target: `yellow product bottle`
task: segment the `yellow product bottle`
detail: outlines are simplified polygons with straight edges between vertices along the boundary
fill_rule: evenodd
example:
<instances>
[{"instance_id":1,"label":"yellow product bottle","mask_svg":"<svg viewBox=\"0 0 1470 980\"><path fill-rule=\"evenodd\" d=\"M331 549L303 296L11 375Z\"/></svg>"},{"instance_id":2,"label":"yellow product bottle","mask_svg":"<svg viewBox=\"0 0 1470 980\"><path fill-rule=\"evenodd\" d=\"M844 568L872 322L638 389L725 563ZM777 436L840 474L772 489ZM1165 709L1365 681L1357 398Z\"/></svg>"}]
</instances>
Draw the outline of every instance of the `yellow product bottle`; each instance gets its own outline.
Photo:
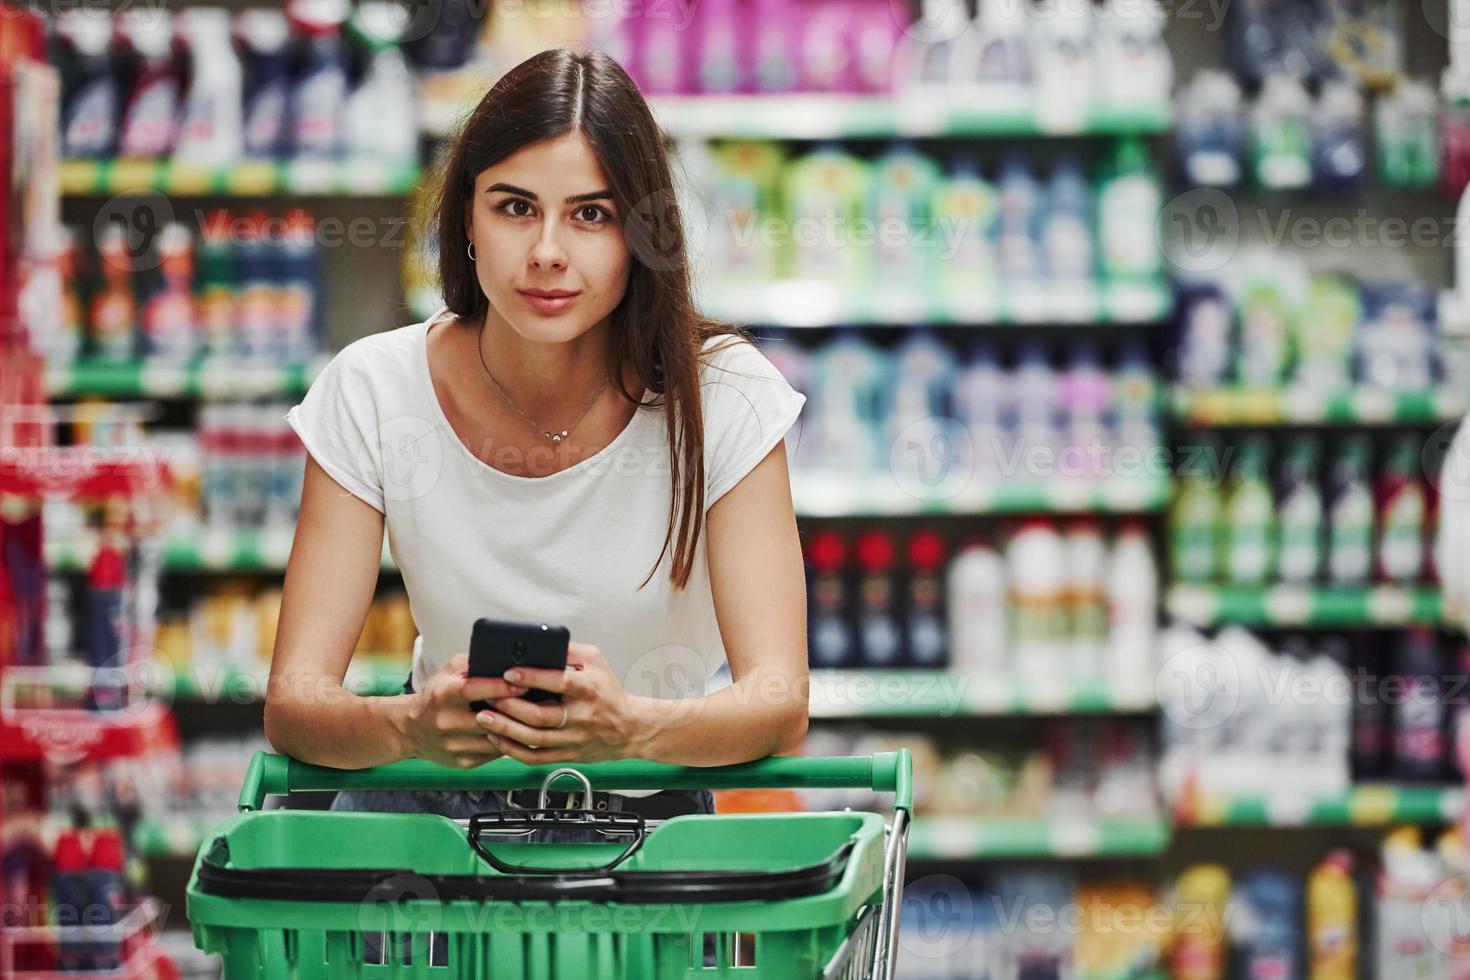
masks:
<instances>
[{"instance_id":1,"label":"yellow product bottle","mask_svg":"<svg viewBox=\"0 0 1470 980\"><path fill-rule=\"evenodd\" d=\"M1175 980L1224 980L1227 948L1225 924L1226 905L1230 895L1231 883L1229 873L1220 865L1195 865L1185 869L1176 883L1174 904L1175 908L1174 932L1171 956L1171 977Z\"/></svg>"},{"instance_id":2,"label":"yellow product bottle","mask_svg":"<svg viewBox=\"0 0 1470 980\"><path fill-rule=\"evenodd\" d=\"M1352 875L1353 863L1351 854L1343 850L1330 852L1313 872L1308 883L1307 909L1310 980L1355 980L1358 952L1358 895Z\"/></svg>"}]
</instances>

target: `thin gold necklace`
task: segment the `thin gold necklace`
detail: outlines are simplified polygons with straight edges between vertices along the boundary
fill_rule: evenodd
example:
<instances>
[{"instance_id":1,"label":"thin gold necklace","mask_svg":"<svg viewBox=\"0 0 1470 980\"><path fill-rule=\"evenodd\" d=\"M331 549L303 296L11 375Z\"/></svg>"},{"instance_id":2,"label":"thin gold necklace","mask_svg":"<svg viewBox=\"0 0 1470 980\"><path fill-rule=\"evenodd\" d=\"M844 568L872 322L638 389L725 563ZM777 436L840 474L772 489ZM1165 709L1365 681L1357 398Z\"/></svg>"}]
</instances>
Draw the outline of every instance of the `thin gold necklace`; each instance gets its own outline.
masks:
<instances>
[{"instance_id":1,"label":"thin gold necklace","mask_svg":"<svg viewBox=\"0 0 1470 980\"><path fill-rule=\"evenodd\" d=\"M568 426L557 433L547 430L520 407L490 370L484 358L482 341L483 321L477 333L477 351L481 365L486 375L509 405L519 413L535 430L540 432L556 444L561 443L588 412L597 399L607 387L611 379L607 378L591 397L582 411Z\"/></svg>"}]
</instances>

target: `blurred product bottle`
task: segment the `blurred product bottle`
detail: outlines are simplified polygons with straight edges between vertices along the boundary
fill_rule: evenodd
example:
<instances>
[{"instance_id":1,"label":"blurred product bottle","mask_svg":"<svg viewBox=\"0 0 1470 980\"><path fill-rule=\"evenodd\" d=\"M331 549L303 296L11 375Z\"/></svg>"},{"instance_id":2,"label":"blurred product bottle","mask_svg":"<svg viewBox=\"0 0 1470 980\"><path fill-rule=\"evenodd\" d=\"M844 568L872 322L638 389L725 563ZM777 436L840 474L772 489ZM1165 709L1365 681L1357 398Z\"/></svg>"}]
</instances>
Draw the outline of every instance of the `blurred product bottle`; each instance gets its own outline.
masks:
<instances>
[{"instance_id":1,"label":"blurred product bottle","mask_svg":"<svg viewBox=\"0 0 1470 980\"><path fill-rule=\"evenodd\" d=\"M1241 875L1235 892L1240 907L1231 923L1231 954L1232 976L1237 980L1256 980L1263 977L1289 978L1303 975L1300 884L1291 874L1276 868L1260 867L1248 870Z\"/></svg>"},{"instance_id":2,"label":"blurred product bottle","mask_svg":"<svg viewBox=\"0 0 1470 980\"><path fill-rule=\"evenodd\" d=\"M1337 275L1312 276L1304 303L1294 323L1296 361L1292 375L1294 384L1325 392L1342 390L1352 385L1353 351L1356 332L1361 315L1358 290L1355 284L1345 277Z\"/></svg>"},{"instance_id":3,"label":"blurred product bottle","mask_svg":"<svg viewBox=\"0 0 1470 980\"><path fill-rule=\"evenodd\" d=\"M1174 142L1175 167L1183 182L1189 186L1233 187L1241 182L1245 137L1242 115L1240 88L1226 71L1203 69L1197 72L1179 94Z\"/></svg>"},{"instance_id":4,"label":"blurred product bottle","mask_svg":"<svg viewBox=\"0 0 1470 980\"><path fill-rule=\"evenodd\" d=\"M1428 84L1416 81L1403 81L1391 93L1379 96L1375 104L1375 127L1380 178L1390 187L1433 187L1439 179L1440 148L1439 141L1440 108L1438 96Z\"/></svg>"},{"instance_id":5,"label":"blurred product bottle","mask_svg":"<svg viewBox=\"0 0 1470 980\"><path fill-rule=\"evenodd\" d=\"M1113 158L1102 173L1097 193L1101 274L1106 279L1154 278L1162 273L1162 252L1159 246L1156 224L1163 203L1161 192L1149 152L1143 143L1135 139L1126 139L1119 142Z\"/></svg>"},{"instance_id":6,"label":"blurred product bottle","mask_svg":"<svg viewBox=\"0 0 1470 980\"><path fill-rule=\"evenodd\" d=\"M194 279L193 238L186 225L171 223L165 226L157 242L158 274L153 292L145 301L142 312L142 323L146 355L162 362L178 364L191 360L199 350L199 317L193 289Z\"/></svg>"},{"instance_id":7,"label":"blurred product bottle","mask_svg":"<svg viewBox=\"0 0 1470 980\"><path fill-rule=\"evenodd\" d=\"M126 157L165 157L173 153L177 139L182 97L183 80L172 51L172 18L166 10L129 10L118 12L115 22L125 74L130 83L123 105L117 154Z\"/></svg>"},{"instance_id":8,"label":"blurred product bottle","mask_svg":"<svg viewBox=\"0 0 1470 980\"><path fill-rule=\"evenodd\" d=\"M1364 184L1367 166L1366 132L1364 126L1362 98L1356 81L1338 81L1324 84L1312 117L1312 171L1316 187L1334 191L1350 191Z\"/></svg>"},{"instance_id":9,"label":"blurred product bottle","mask_svg":"<svg viewBox=\"0 0 1470 980\"><path fill-rule=\"evenodd\" d=\"M1097 521L1077 520L1068 525L1063 543L1065 550L1065 605L1069 621L1066 628L1069 648L1066 658L1068 674L1073 676L1096 677L1112 673L1104 670L1104 658L1108 648L1109 632L1109 612L1108 565L1110 556Z\"/></svg>"},{"instance_id":10,"label":"blurred product bottle","mask_svg":"<svg viewBox=\"0 0 1470 980\"><path fill-rule=\"evenodd\" d=\"M1378 480L1377 493L1377 517L1379 532L1377 563L1379 578L1386 582L1408 584L1419 582L1425 576L1427 504L1419 447L1411 436L1394 441Z\"/></svg>"},{"instance_id":11,"label":"blurred product bottle","mask_svg":"<svg viewBox=\"0 0 1470 980\"><path fill-rule=\"evenodd\" d=\"M345 155L349 80L346 49L342 37L342 27L349 10L346 0L293 0L286 6L292 30L297 39L300 54L290 94L289 111L293 156L298 159L337 160Z\"/></svg>"},{"instance_id":12,"label":"blurred product bottle","mask_svg":"<svg viewBox=\"0 0 1470 980\"><path fill-rule=\"evenodd\" d=\"M1180 874L1174 890L1175 932L1170 961L1170 975L1176 980L1225 980L1227 941L1226 926L1231 887L1229 872L1220 865L1192 865Z\"/></svg>"},{"instance_id":13,"label":"blurred product bottle","mask_svg":"<svg viewBox=\"0 0 1470 980\"><path fill-rule=\"evenodd\" d=\"M117 77L112 68L109 52L113 34L112 15L105 9L81 6L62 10L56 18L57 48L53 56L62 79L61 150L65 158L108 159L116 153L121 100Z\"/></svg>"},{"instance_id":14,"label":"blurred product bottle","mask_svg":"<svg viewBox=\"0 0 1470 980\"><path fill-rule=\"evenodd\" d=\"M1382 867L1377 886L1376 969L1374 976L1384 978L1437 976L1441 957L1429 938L1428 929L1438 927L1444 903L1431 900L1432 893L1444 874L1438 857L1423 850L1421 833L1416 827L1401 827L1386 835L1381 851Z\"/></svg>"},{"instance_id":15,"label":"blurred product bottle","mask_svg":"<svg viewBox=\"0 0 1470 980\"><path fill-rule=\"evenodd\" d=\"M999 210L996 188L982 177L978 163L970 156L961 156L954 161L948 174L935 190L933 206L936 240L945 248L937 265L939 282L946 293L962 300L975 293L986 295L995 289L998 273L994 233Z\"/></svg>"},{"instance_id":16,"label":"blurred product bottle","mask_svg":"<svg viewBox=\"0 0 1470 980\"><path fill-rule=\"evenodd\" d=\"M1239 342L1237 346L1236 378L1242 385L1270 389L1278 389L1286 377L1292 354L1290 343L1293 332L1292 306L1286 294L1284 283L1276 270L1264 267L1252 271L1241 296Z\"/></svg>"},{"instance_id":17,"label":"blurred product bottle","mask_svg":"<svg viewBox=\"0 0 1470 980\"><path fill-rule=\"evenodd\" d=\"M291 155L292 141L291 117L292 77L289 47L290 24L280 9L262 8L242 9L234 19L234 33L242 58L244 95L243 108L243 139L245 156L252 159L279 160Z\"/></svg>"},{"instance_id":18,"label":"blurred product bottle","mask_svg":"<svg viewBox=\"0 0 1470 980\"><path fill-rule=\"evenodd\" d=\"M1233 312L1230 301L1216 284L1207 284L1187 289L1182 298L1181 340L1177 363L1177 374L1185 387L1197 389L1208 389L1222 385L1232 378L1235 366L1232 362Z\"/></svg>"},{"instance_id":19,"label":"blurred product bottle","mask_svg":"<svg viewBox=\"0 0 1470 980\"><path fill-rule=\"evenodd\" d=\"M1211 441L1205 441L1181 459L1180 482L1170 513L1169 539L1171 550L1171 565L1174 576L1182 582L1215 582L1223 572L1224 498L1219 487L1223 474L1215 472L1220 458L1217 445Z\"/></svg>"},{"instance_id":20,"label":"blurred product bottle","mask_svg":"<svg viewBox=\"0 0 1470 980\"><path fill-rule=\"evenodd\" d=\"M858 658L861 666L868 668L891 669L901 666L905 657L899 604L900 592L896 579L897 573L894 541L888 533L880 531L868 531L859 536L855 548L859 572L857 604L857 620Z\"/></svg>"},{"instance_id":21,"label":"blurred product bottle","mask_svg":"<svg viewBox=\"0 0 1470 980\"><path fill-rule=\"evenodd\" d=\"M949 565L947 585L947 605L952 646L952 668L983 675L1001 675L1012 667L1008 660L1009 649L1006 628L1007 606L1007 587L1004 561L987 539L978 537L969 539Z\"/></svg>"},{"instance_id":22,"label":"blurred product bottle","mask_svg":"<svg viewBox=\"0 0 1470 980\"><path fill-rule=\"evenodd\" d=\"M1341 445L1331 467L1327 503L1328 529L1327 568L1329 583L1336 585L1360 585L1368 582L1372 573L1374 512L1373 493L1368 480L1368 444L1365 438L1352 437Z\"/></svg>"},{"instance_id":23,"label":"blurred product bottle","mask_svg":"<svg viewBox=\"0 0 1470 980\"><path fill-rule=\"evenodd\" d=\"M898 283L918 284L927 282L939 263L936 248L938 241L933 234L933 220L930 207L940 181L940 172L930 156L919 153L911 143L897 141L890 144L883 155L872 166L865 211L875 224L877 231L873 251L874 272L879 285Z\"/></svg>"},{"instance_id":24,"label":"blurred product bottle","mask_svg":"<svg viewBox=\"0 0 1470 980\"><path fill-rule=\"evenodd\" d=\"M91 356L108 362L129 361L136 357L138 307L132 284L132 269L127 232L117 224L108 224L101 233L98 246L102 282L91 298L88 317L91 334Z\"/></svg>"},{"instance_id":25,"label":"blurred product bottle","mask_svg":"<svg viewBox=\"0 0 1470 980\"><path fill-rule=\"evenodd\" d=\"M1327 855L1310 876L1307 888L1307 929L1309 980L1355 980L1357 973L1358 947L1358 898L1353 873L1353 858L1348 850L1335 850Z\"/></svg>"},{"instance_id":26,"label":"blurred product bottle","mask_svg":"<svg viewBox=\"0 0 1470 980\"><path fill-rule=\"evenodd\" d=\"M399 36L410 20L396 3L374 1L357 5L348 23L350 34L367 62L345 102L344 137L346 155L381 166L398 168L416 166L419 158L420 126L416 107L418 84L406 61L399 44Z\"/></svg>"},{"instance_id":27,"label":"blurred product bottle","mask_svg":"<svg viewBox=\"0 0 1470 980\"><path fill-rule=\"evenodd\" d=\"M1066 576L1065 572L1066 552L1063 542L1054 525L1043 519L1033 519L1025 522L1009 539L1005 555L1010 615L1007 631L1016 668L1025 676L1051 680L1065 673L1067 637Z\"/></svg>"},{"instance_id":28,"label":"blurred product bottle","mask_svg":"<svg viewBox=\"0 0 1470 980\"><path fill-rule=\"evenodd\" d=\"M87 855L81 832L73 827L61 831L56 841L51 868L52 923L58 928L57 967L63 974L91 970L91 950L82 932L91 898L91 889L88 877Z\"/></svg>"},{"instance_id":29,"label":"blurred product bottle","mask_svg":"<svg viewBox=\"0 0 1470 980\"><path fill-rule=\"evenodd\" d=\"M1241 440L1224 502L1221 541L1223 552L1219 562L1229 583L1239 585L1261 585L1270 581L1276 570L1275 544L1277 540L1275 503L1267 477L1267 451L1265 442L1259 437L1253 436Z\"/></svg>"},{"instance_id":30,"label":"blurred product bottle","mask_svg":"<svg viewBox=\"0 0 1470 980\"><path fill-rule=\"evenodd\" d=\"M1297 584L1313 583L1317 580L1322 568L1324 544L1324 509L1318 479L1319 448L1316 440L1308 436L1299 436L1291 441L1281 468L1277 508L1279 524L1278 577L1283 582Z\"/></svg>"},{"instance_id":31,"label":"blurred product bottle","mask_svg":"<svg viewBox=\"0 0 1470 980\"><path fill-rule=\"evenodd\" d=\"M1144 525L1136 520L1127 520L1120 526L1108 558L1106 577L1110 626L1109 653L1105 675L1129 682L1144 682L1153 677L1157 658L1157 612L1159 601L1158 573L1153 548Z\"/></svg>"},{"instance_id":32,"label":"blurred product bottle","mask_svg":"<svg viewBox=\"0 0 1470 980\"><path fill-rule=\"evenodd\" d=\"M114 929L127 913L128 893L123 840L117 826L106 826L94 829L87 878L89 909L88 925L100 927L97 940L89 944L91 965L93 970L114 971L121 969L125 952L122 938Z\"/></svg>"},{"instance_id":33,"label":"blurred product bottle","mask_svg":"<svg viewBox=\"0 0 1470 980\"><path fill-rule=\"evenodd\" d=\"M1251 128L1253 166L1256 183L1261 187L1274 190L1299 189L1310 185L1312 177L1311 152L1312 101L1298 79L1282 74L1274 74L1266 78L1252 113Z\"/></svg>"},{"instance_id":34,"label":"blurred product bottle","mask_svg":"<svg viewBox=\"0 0 1470 980\"><path fill-rule=\"evenodd\" d=\"M1444 778L1447 755L1446 734L1447 730L1442 659L1432 630L1420 628L1405 632L1399 639L1393 654L1392 673L1397 681L1390 709L1393 779L1397 781L1416 783L1439 782Z\"/></svg>"},{"instance_id":35,"label":"blurred product bottle","mask_svg":"<svg viewBox=\"0 0 1470 980\"><path fill-rule=\"evenodd\" d=\"M183 102L175 160L206 167L224 167L239 162L244 154L243 108L244 98L242 66L232 41L228 9L221 7L191 7L180 12L178 21L189 59L190 71L188 90Z\"/></svg>"},{"instance_id":36,"label":"blurred product bottle","mask_svg":"<svg viewBox=\"0 0 1470 980\"><path fill-rule=\"evenodd\" d=\"M935 531L919 531L910 536L907 543L906 596L906 644L909 665L916 668L934 669L948 667L950 646L947 625L944 573L947 549L943 538Z\"/></svg>"}]
</instances>

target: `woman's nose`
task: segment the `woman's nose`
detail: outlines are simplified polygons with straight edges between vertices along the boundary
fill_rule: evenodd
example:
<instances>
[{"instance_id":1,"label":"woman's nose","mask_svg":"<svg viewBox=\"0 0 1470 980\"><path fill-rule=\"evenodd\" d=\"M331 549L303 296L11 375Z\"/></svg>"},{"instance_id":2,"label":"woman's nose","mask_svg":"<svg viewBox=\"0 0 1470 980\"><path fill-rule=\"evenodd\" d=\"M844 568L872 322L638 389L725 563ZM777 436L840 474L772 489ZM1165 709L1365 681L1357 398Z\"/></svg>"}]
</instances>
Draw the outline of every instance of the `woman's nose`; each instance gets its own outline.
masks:
<instances>
[{"instance_id":1,"label":"woman's nose","mask_svg":"<svg viewBox=\"0 0 1470 980\"><path fill-rule=\"evenodd\" d=\"M555 230L551 227L544 227L529 255L529 261L535 268L564 268L566 264L566 256L565 251L557 239Z\"/></svg>"}]
</instances>

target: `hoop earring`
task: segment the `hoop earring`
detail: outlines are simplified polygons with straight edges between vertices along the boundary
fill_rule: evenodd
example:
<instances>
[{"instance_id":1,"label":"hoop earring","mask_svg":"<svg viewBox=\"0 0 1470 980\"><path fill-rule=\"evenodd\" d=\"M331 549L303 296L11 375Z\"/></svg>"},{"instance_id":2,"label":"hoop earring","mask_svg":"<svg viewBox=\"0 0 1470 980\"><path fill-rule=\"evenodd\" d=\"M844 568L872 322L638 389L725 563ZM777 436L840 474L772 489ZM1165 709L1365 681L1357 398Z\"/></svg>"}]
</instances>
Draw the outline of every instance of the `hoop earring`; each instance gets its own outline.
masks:
<instances>
[{"instance_id":1,"label":"hoop earring","mask_svg":"<svg viewBox=\"0 0 1470 980\"><path fill-rule=\"evenodd\" d=\"M471 262L477 261L474 251L474 243L470 241L467 245L467 254Z\"/></svg>"}]
</instances>

